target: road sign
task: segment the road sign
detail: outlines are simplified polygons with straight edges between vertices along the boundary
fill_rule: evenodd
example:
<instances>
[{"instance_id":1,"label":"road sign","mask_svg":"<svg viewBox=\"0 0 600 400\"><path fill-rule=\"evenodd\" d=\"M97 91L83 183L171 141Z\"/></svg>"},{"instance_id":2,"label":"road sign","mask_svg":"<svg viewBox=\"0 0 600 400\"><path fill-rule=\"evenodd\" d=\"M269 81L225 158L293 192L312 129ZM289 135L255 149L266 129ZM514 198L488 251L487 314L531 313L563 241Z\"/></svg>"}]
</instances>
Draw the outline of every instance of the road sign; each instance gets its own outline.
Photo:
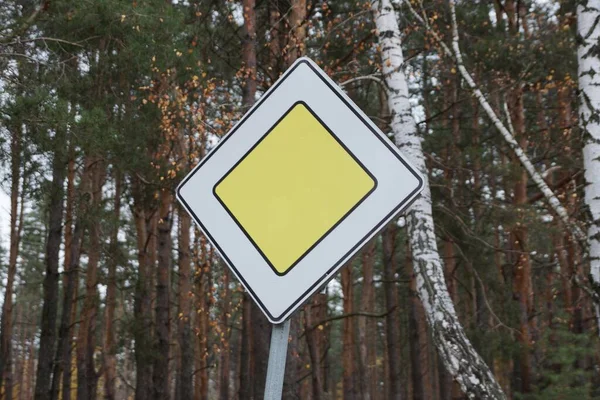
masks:
<instances>
[{"instance_id":1,"label":"road sign","mask_svg":"<svg viewBox=\"0 0 600 400\"><path fill-rule=\"evenodd\" d=\"M347 262L360 248L418 196L423 184L422 178L391 142L313 61L302 57L271 87L242 119L188 175L177 188L177 197L271 322L278 323L283 321L334 276L335 272Z\"/></svg>"}]
</instances>

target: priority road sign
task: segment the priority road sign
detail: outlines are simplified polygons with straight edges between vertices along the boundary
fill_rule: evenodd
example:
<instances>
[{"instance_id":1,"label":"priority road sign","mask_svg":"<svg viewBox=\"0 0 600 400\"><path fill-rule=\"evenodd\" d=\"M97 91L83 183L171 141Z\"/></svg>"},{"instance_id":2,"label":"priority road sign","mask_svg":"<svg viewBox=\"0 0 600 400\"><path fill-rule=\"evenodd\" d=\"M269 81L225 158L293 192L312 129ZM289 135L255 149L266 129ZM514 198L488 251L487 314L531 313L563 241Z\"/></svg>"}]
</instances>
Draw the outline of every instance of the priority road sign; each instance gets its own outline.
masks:
<instances>
[{"instance_id":1,"label":"priority road sign","mask_svg":"<svg viewBox=\"0 0 600 400\"><path fill-rule=\"evenodd\" d=\"M271 322L282 322L333 277L335 273L370 239L403 210L417 197L423 185L423 179L391 142L313 61L302 57L294 63L241 120L188 175L177 188L177 197Z\"/></svg>"}]
</instances>

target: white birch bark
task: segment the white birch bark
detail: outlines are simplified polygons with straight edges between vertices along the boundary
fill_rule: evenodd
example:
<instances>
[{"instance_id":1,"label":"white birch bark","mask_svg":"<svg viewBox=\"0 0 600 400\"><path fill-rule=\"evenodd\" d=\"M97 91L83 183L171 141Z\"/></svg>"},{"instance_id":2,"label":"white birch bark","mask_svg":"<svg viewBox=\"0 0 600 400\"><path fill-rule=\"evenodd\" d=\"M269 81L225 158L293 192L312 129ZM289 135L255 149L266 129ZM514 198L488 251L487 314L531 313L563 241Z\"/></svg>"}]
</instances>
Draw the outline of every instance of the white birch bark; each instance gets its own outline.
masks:
<instances>
[{"instance_id":1,"label":"white birch bark","mask_svg":"<svg viewBox=\"0 0 600 400\"><path fill-rule=\"evenodd\" d=\"M585 192L585 203L588 208L591 219L588 231L589 252L592 284L595 291L600 297L600 0L581 0L577 8L579 46L577 51L578 63L578 80L580 92L579 121L580 126L585 136L585 144L583 150L583 159L586 183ZM600 307L597 302L595 305L599 331L600 334Z\"/></svg>"},{"instance_id":2,"label":"white birch bark","mask_svg":"<svg viewBox=\"0 0 600 400\"><path fill-rule=\"evenodd\" d=\"M505 395L488 367L472 346L459 322L444 279L443 266L437 247L431 203L431 197L426 166L420 138L417 133L416 125L411 113L407 83L403 70L404 62L397 19L390 0L382 0L371 3L377 28L384 75L388 93L388 102L392 116L392 127L395 143L420 171L425 179L424 190L412 207L407 217L409 237L417 283L417 291L423 304L437 349L446 368L470 399L506 399Z\"/></svg>"}]
</instances>

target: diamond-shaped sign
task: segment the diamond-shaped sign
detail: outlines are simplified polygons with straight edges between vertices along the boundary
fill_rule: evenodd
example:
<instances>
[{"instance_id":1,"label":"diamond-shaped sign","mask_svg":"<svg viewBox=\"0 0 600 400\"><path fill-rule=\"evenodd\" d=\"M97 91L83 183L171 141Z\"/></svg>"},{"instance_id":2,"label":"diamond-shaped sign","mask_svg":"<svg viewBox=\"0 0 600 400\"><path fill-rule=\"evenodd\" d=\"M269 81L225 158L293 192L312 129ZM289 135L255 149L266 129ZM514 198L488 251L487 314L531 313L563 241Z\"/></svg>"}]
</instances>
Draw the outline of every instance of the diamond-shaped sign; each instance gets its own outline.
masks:
<instances>
[{"instance_id":1,"label":"diamond-shaped sign","mask_svg":"<svg viewBox=\"0 0 600 400\"><path fill-rule=\"evenodd\" d=\"M294 104L274 126L214 188L217 197L277 274L284 275L337 224L375 188L377 182L360 163L310 110L305 103L298 102Z\"/></svg>"},{"instance_id":2,"label":"diamond-shaped sign","mask_svg":"<svg viewBox=\"0 0 600 400\"><path fill-rule=\"evenodd\" d=\"M177 190L177 197L272 323L282 322L320 288L371 238L415 199L422 187L422 179L391 142L327 76L317 65L307 58L301 58L292 66L181 183Z\"/></svg>"}]
</instances>

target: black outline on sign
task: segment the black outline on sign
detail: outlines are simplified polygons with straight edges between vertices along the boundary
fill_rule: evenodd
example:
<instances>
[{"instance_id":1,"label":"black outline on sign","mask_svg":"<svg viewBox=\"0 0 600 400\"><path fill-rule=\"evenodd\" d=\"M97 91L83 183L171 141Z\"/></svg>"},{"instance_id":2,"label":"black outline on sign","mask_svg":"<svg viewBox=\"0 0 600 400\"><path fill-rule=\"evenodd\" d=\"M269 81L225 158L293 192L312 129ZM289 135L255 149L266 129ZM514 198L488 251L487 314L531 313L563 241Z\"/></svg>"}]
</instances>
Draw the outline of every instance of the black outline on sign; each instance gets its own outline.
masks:
<instances>
[{"instance_id":1,"label":"black outline on sign","mask_svg":"<svg viewBox=\"0 0 600 400\"><path fill-rule=\"evenodd\" d=\"M276 275L283 276L290 272L302 259L320 243L324 240L326 236L330 233L372 193L378 187L378 181L366 168L362 163L341 141L304 101L296 101L255 144L237 161L213 187L213 194L243 232L249 240L271 268ZM371 179L373 184L372 188L354 205L313 244L298 257L284 272L280 273L242 225L216 192L217 188L233 171L279 124L291 111L299 105L304 106L309 112L362 169Z\"/></svg>"},{"instance_id":2,"label":"black outline on sign","mask_svg":"<svg viewBox=\"0 0 600 400\"><path fill-rule=\"evenodd\" d=\"M226 262L243 284L263 311L275 323L283 322L282 317L305 301L304 297L316 287L323 287L335 276L331 273L341 267L341 263L359 250L367 239L382 229L388 220L409 206L416 198L416 197L408 204L408 200L421 190L424 184L423 180L415 171L380 135L354 108L318 70L307 60L301 59L278 81L272 87L240 121L194 169L180 184L177 189L177 197L182 203ZM389 213L368 232L364 235L362 239L335 263L329 270L324 273L322 278L309 287L302 295L277 317L272 315L223 251L206 228L200 221L189 205L182 197L180 191L183 186L195 173L235 132L256 110L294 70L305 63L365 125L399 160L415 177L419 183L416 189L407 196Z\"/></svg>"}]
</instances>

